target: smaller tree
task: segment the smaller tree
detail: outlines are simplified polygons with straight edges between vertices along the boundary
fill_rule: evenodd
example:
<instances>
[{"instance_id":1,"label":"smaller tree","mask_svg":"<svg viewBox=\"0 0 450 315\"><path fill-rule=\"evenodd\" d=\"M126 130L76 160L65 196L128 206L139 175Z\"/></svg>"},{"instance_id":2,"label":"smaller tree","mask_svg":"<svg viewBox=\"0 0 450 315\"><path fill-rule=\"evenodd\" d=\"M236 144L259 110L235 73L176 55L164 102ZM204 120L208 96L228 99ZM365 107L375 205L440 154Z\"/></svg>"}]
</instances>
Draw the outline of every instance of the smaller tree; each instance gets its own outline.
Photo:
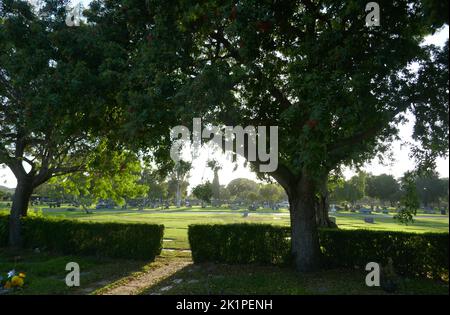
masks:
<instances>
[{"instance_id":1,"label":"smaller tree","mask_svg":"<svg viewBox=\"0 0 450 315\"><path fill-rule=\"evenodd\" d=\"M220 183L218 173L221 168L222 168L219 162L215 160L210 160L207 162L207 166L214 172L214 176L212 184L212 189L214 202L219 205L220 205L221 196L220 195Z\"/></svg>"},{"instance_id":2,"label":"smaller tree","mask_svg":"<svg viewBox=\"0 0 450 315\"><path fill-rule=\"evenodd\" d=\"M181 203L183 187L183 183L185 182L189 175L189 173L192 167L192 163L181 160L176 163L172 172L171 177L172 181L175 183L176 193L175 200L176 198L176 205L177 207L181 207Z\"/></svg>"},{"instance_id":3,"label":"smaller tree","mask_svg":"<svg viewBox=\"0 0 450 315\"><path fill-rule=\"evenodd\" d=\"M337 186L333 193L333 199L340 201L348 201L354 205L357 201L361 199L365 196L366 176L365 172L361 172L354 176L349 180L344 182L342 186Z\"/></svg>"},{"instance_id":4,"label":"smaller tree","mask_svg":"<svg viewBox=\"0 0 450 315\"><path fill-rule=\"evenodd\" d=\"M439 175L435 172L430 174L426 174L416 177L416 188L418 197L421 204L425 207L435 204L439 203L440 199L445 198L448 193L448 180L443 179L439 178Z\"/></svg>"},{"instance_id":5,"label":"smaller tree","mask_svg":"<svg viewBox=\"0 0 450 315\"><path fill-rule=\"evenodd\" d=\"M367 179L367 183L366 188L368 197L376 198L384 202L388 201L392 205L397 199L399 197L400 185L395 178L391 175L386 174L382 174L377 176L369 176Z\"/></svg>"},{"instance_id":6,"label":"smaller tree","mask_svg":"<svg viewBox=\"0 0 450 315\"><path fill-rule=\"evenodd\" d=\"M212 198L213 194L212 184L208 181L203 184L200 184L193 188L192 193L193 195L201 201L202 208L206 207L205 206L204 203L210 203Z\"/></svg>"},{"instance_id":7,"label":"smaller tree","mask_svg":"<svg viewBox=\"0 0 450 315\"><path fill-rule=\"evenodd\" d=\"M145 167L142 172L141 177L139 183L146 187L146 198L152 201L158 200L162 204L164 200L168 197L168 183L164 180L164 176L163 176L156 171L149 167Z\"/></svg>"},{"instance_id":8,"label":"smaller tree","mask_svg":"<svg viewBox=\"0 0 450 315\"><path fill-rule=\"evenodd\" d=\"M229 191L225 185L221 185L220 188L220 194L221 200L226 201L224 202L229 202L231 196Z\"/></svg>"},{"instance_id":9,"label":"smaller tree","mask_svg":"<svg viewBox=\"0 0 450 315\"><path fill-rule=\"evenodd\" d=\"M262 186L259 191L260 196L261 200L262 200L269 203L270 207L274 208L275 204L280 201L285 197L284 191L280 185L271 183L271 184L262 185Z\"/></svg>"},{"instance_id":10,"label":"smaller tree","mask_svg":"<svg viewBox=\"0 0 450 315\"><path fill-rule=\"evenodd\" d=\"M404 224L408 224L408 223L413 221L413 216L416 215L417 211L420 206L419 198L418 197L416 187L416 177L417 175L413 172L407 172L402 179L402 187L403 195L400 202L401 206L400 210L393 218Z\"/></svg>"},{"instance_id":11,"label":"smaller tree","mask_svg":"<svg viewBox=\"0 0 450 315\"><path fill-rule=\"evenodd\" d=\"M246 196L246 198L247 202L248 202L253 205L258 201L260 197L258 193L256 192L250 191Z\"/></svg>"},{"instance_id":12,"label":"smaller tree","mask_svg":"<svg viewBox=\"0 0 450 315\"><path fill-rule=\"evenodd\" d=\"M248 197L249 193L253 192L254 193L258 193L259 188L257 183L249 179L243 178L238 178L233 180L229 183L227 187L229 191L231 196L234 200L242 202L243 201L249 201Z\"/></svg>"}]
</instances>

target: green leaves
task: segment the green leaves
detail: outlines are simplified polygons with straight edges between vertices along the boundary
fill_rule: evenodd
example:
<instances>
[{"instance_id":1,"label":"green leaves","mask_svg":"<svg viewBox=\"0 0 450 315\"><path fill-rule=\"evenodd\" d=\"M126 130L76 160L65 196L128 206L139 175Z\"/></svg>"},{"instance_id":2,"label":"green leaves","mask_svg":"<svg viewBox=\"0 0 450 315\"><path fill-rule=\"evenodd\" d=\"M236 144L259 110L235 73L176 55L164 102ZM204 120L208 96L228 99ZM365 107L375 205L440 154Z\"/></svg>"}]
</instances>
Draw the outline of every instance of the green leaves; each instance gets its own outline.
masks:
<instances>
[{"instance_id":1,"label":"green leaves","mask_svg":"<svg viewBox=\"0 0 450 315\"><path fill-rule=\"evenodd\" d=\"M123 205L126 199L130 199L145 196L148 188L140 183L141 173L141 168L140 161L137 156L129 152L118 152L110 150L105 150L100 154L96 155L95 159L88 163L84 172L72 174L62 177L57 181L65 188L66 192L77 197L79 201L88 206L100 199L112 199L118 204Z\"/></svg>"},{"instance_id":2,"label":"green leaves","mask_svg":"<svg viewBox=\"0 0 450 315\"><path fill-rule=\"evenodd\" d=\"M208 180L206 183L200 184L193 188L192 193L194 196L204 202L209 203L211 202L211 199L213 195L213 190L212 185Z\"/></svg>"},{"instance_id":3,"label":"green leaves","mask_svg":"<svg viewBox=\"0 0 450 315\"><path fill-rule=\"evenodd\" d=\"M406 172L403 178L402 188L404 194L400 201L401 206L400 211L393 217L403 224L407 224L413 221L413 217L417 212L420 206L419 200L417 195L416 184L416 174L413 172Z\"/></svg>"}]
</instances>

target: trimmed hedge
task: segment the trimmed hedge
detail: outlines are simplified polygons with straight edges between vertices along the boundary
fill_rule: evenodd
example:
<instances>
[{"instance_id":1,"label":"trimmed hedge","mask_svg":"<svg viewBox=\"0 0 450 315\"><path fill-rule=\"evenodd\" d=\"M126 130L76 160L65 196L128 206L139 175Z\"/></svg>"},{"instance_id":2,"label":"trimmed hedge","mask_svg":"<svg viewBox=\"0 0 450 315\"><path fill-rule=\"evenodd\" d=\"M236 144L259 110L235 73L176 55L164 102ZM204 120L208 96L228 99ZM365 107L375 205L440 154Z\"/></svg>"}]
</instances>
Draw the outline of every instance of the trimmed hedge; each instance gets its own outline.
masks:
<instances>
[{"instance_id":1,"label":"trimmed hedge","mask_svg":"<svg viewBox=\"0 0 450 315\"><path fill-rule=\"evenodd\" d=\"M188 236L194 262L204 262L209 261L226 263L231 264L253 263L270 264L282 264L286 262L290 254L289 245L290 247L289 233L289 229L263 224L227 224L225 225L190 225L188 228Z\"/></svg>"},{"instance_id":2,"label":"trimmed hedge","mask_svg":"<svg viewBox=\"0 0 450 315\"><path fill-rule=\"evenodd\" d=\"M426 233L422 234L390 231L350 230L322 229L319 233L320 244L323 255L323 264L327 267L353 267L358 266L362 268L369 262L377 262L383 265L387 263L388 258L392 258L396 272L403 275L439 278L444 274L448 275L449 257L449 233ZM230 224L228 225L189 225L189 240L194 262L215 262L231 264L246 264L250 263L265 264L291 264L290 245L290 228L263 224Z\"/></svg>"},{"instance_id":3,"label":"trimmed hedge","mask_svg":"<svg viewBox=\"0 0 450 315\"><path fill-rule=\"evenodd\" d=\"M30 217L22 219L22 228L24 248L39 248L66 254L89 255L116 258L152 260L161 253L162 248L164 225L146 224L136 224L79 222L81 221ZM8 216L0 215L0 246L6 246L8 237Z\"/></svg>"}]
</instances>

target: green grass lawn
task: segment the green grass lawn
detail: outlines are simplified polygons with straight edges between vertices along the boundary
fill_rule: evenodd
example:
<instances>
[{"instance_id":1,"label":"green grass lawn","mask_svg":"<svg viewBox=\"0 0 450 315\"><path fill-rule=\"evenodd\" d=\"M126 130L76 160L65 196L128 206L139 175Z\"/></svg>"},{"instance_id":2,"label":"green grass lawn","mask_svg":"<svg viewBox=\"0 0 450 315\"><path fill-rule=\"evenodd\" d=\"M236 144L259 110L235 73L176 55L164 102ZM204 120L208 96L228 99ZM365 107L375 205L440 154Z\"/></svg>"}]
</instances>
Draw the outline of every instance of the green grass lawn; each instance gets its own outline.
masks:
<instances>
[{"instance_id":1,"label":"green grass lawn","mask_svg":"<svg viewBox=\"0 0 450 315\"><path fill-rule=\"evenodd\" d=\"M87 214L80 210L72 211L63 208L59 209L43 209L44 216L48 216L86 221L107 222L132 222L165 224L164 248L189 249L187 230L189 224L214 223L218 224L237 223L264 223L289 226L289 214L287 210L272 212L265 211L252 212L246 219L242 215L243 210L230 210L223 208L206 208L195 207L191 208L173 208L166 210L121 210L117 209L93 210L93 214ZM405 231L421 233L428 232L449 232L449 216L419 214L413 223L406 225L400 224L391 217L394 215L374 214L374 224L364 223L364 215L348 212L339 212L334 215L338 226L343 229L364 229Z\"/></svg>"},{"instance_id":2,"label":"green grass lawn","mask_svg":"<svg viewBox=\"0 0 450 315\"><path fill-rule=\"evenodd\" d=\"M78 256L66 256L56 255L44 252L40 254L30 250L24 250L19 253L0 248L0 271L3 276L10 270L14 269L18 272L26 272L26 286L22 289L17 289L7 294L24 294L28 295L45 294L87 294L112 282L134 273L144 271L148 264L148 262L129 260L110 259L94 257ZM68 287L65 283L65 278L68 272L64 269L68 262L75 262L79 264L80 268L80 287Z\"/></svg>"},{"instance_id":3,"label":"green grass lawn","mask_svg":"<svg viewBox=\"0 0 450 315\"><path fill-rule=\"evenodd\" d=\"M387 294L381 288L367 287L365 283L366 273L362 270L336 269L304 274L298 273L293 268L271 266L202 264L190 265L142 291L141 294L241 294L245 295L256 294ZM102 294L109 289L125 284L129 281L137 279L147 271L158 268L173 259L189 259L188 253L172 252L163 252L162 256L154 262L148 262L99 258L94 257L64 256L47 253L37 253L28 250L17 253L0 249L0 270L5 271L15 268L18 272L22 271L26 272L27 286L23 289L9 292L8 294ZM401 278L398 294L448 294L448 283L423 279L411 279ZM64 280L67 273L65 265L72 261L79 263L81 271L81 280L80 287L71 288L66 286Z\"/></svg>"},{"instance_id":4,"label":"green grass lawn","mask_svg":"<svg viewBox=\"0 0 450 315\"><path fill-rule=\"evenodd\" d=\"M385 294L381 289L366 287L364 283L365 270L327 270L310 274L299 274L290 268L253 266L229 266L204 264L190 266L174 274L156 285L144 291L148 294L335 294ZM49 253L35 253L31 251L24 251L18 254L0 248L0 271L4 273L14 268L18 271L25 271L30 285L26 288L12 294L84 294L100 292L112 284L119 285L149 269L158 267L158 262L148 262L87 257L54 255ZM166 210L93 210L93 214L87 214L80 210L72 211L65 209L50 209L44 208L42 213L46 216L86 221L109 222L132 222L164 224L166 228L164 245L165 249L188 249L187 228L189 224L208 223L216 223L220 224L249 222L282 225L289 226L289 213L285 210L274 213L268 211L252 213L246 219L242 215L243 210L237 211L220 208L173 208ZM339 212L334 215L340 228L347 229L360 229L393 230L417 232L449 232L448 216L417 215L414 223L407 226L399 224L389 216L374 213L375 224L368 224L363 221L364 215L347 212ZM402 279L399 293L408 294L448 294L448 283L419 279ZM80 288L68 288L64 282L66 273L65 266L70 261L79 262L82 274ZM172 255L190 255L190 253L163 251L162 256L170 260Z\"/></svg>"},{"instance_id":5,"label":"green grass lawn","mask_svg":"<svg viewBox=\"0 0 450 315\"><path fill-rule=\"evenodd\" d=\"M291 295L313 295L336 294L342 295L361 294L388 294L379 287L369 287L365 285L365 278L367 274L362 270L334 269L311 273L297 273L292 268L268 266L241 265L237 266L210 264L200 264L187 267L156 285L143 292L142 294L175 294L179 295L200 294L215 294L225 295L229 294L248 295L276 295L280 294ZM413 279L401 278L399 282L399 289L397 294L448 294L448 283L422 279Z\"/></svg>"}]
</instances>

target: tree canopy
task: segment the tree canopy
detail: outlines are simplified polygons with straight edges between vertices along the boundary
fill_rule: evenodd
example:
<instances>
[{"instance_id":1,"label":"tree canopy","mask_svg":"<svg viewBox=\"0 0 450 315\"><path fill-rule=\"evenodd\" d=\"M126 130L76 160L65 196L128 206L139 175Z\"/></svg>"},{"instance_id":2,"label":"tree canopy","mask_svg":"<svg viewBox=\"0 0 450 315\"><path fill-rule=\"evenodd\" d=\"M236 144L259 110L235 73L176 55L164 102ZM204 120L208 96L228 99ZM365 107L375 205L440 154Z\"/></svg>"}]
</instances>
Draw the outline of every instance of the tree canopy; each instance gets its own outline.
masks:
<instances>
[{"instance_id":1,"label":"tree canopy","mask_svg":"<svg viewBox=\"0 0 450 315\"><path fill-rule=\"evenodd\" d=\"M155 108L162 122L166 114L171 113L172 119L187 125L195 116L216 125L278 126L279 163L276 171L269 174L286 190L291 206L293 253L300 270L310 270L317 267L320 255L315 220L315 200L319 184L327 178L329 172L343 164L360 164L387 150L390 141L397 136L399 127L409 111L422 118L416 120L418 126L428 117L439 127L449 123L439 113L446 111L444 80L439 80L439 92L425 97L425 90L418 85L424 80L446 77L448 66L434 67L434 75L425 70L437 49L420 45L423 38L445 22L431 1L408 0L380 2L382 20L380 27L368 27L365 23L365 1L278 1L274 0L227 2L210 0L201 2L148 0L145 7L137 1L127 0L121 6L118 1L104 1L105 7L100 12L128 23L124 29L130 34L136 49L133 59L130 84L133 96L141 107L139 117L152 124L156 116L148 111ZM429 164L437 154L445 154L446 148L424 139L435 139L435 128L423 128L415 135L424 141L420 149L426 154L415 154ZM410 67L415 61L423 71L415 72ZM436 107L436 111L429 111L429 107ZM264 163L258 160L252 164Z\"/></svg>"},{"instance_id":2,"label":"tree canopy","mask_svg":"<svg viewBox=\"0 0 450 315\"><path fill-rule=\"evenodd\" d=\"M51 114L62 119L57 129L63 135L56 137L65 147L79 130L72 126L83 124L83 141L75 147L82 149L102 136L113 142L121 140L129 147L147 153L162 165L174 166L169 157L170 127L181 124L188 125L194 116L217 126L278 126L278 167L274 172L259 175L273 177L284 189L289 198L292 234L292 252L299 270L308 271L319 267L320 253L316 220L316 201L329 174L343 165L358 165L388 150L390 141L398 136L399 127L410 112L416 117L414 136L420 143L412 153L425 169L433 164L436 157L448 153L448 80L448 44L442 51L437 47L421 45L423 38L449 20L434 2L417 0L381 1L381 27L366 26L366 1L288 0L203 1L169 0L114 0L94 1L86 13L88 23L74 30L61 27L63 10L52 10L53 14L38 18L20 1L7 0L2 8L0 59L6 70L1 73L4 116L0 132L7 134L22 130L23 122L34 138L49 132L47 122L37 121L28 114L26 105L15 106L18 96L24 95L41 118L48 106L61 106ZM21 133L3 140L7 156L23 146ZM14 61L32 51L35 57L29 73ZM21 159L28 158L23 152L7 163L21 172ZM69 152L71 162L80 162L74 150ZM267 162L258 159L251 162L254 167ZM78 111L94 105L96 110ZM180 200L179 177L176 197ZM413 69L412 64L418 65L418 72ZM258 142L258 146L269 144Z\"/></svg>"}]
</instances>

